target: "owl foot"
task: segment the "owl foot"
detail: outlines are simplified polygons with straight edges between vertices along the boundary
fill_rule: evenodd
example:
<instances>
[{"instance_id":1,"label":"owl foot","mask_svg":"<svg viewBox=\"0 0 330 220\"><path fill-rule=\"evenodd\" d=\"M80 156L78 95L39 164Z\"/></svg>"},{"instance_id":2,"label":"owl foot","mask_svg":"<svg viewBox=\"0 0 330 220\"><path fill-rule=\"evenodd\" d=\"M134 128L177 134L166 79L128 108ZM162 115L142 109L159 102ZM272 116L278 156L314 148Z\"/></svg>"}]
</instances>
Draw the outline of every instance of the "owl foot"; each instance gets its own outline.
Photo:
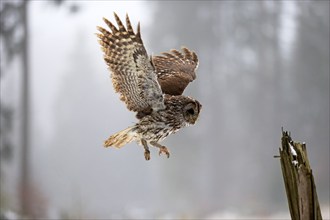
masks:
<instances>
[{"instance_id":1,"label":"owl foot","mask_svg":"<svg viewBox=\"0 0 330 220\"><path fill-rule=\"evenodd\" d=\"M148 145L146 141L147 140L141 139L141 142L143 146L145 151L144 154L145 158L147 161L150 160L150 153Z\"/></svg>"},{"instance_id":2,"label":"owl foot","mask_svg":"<svg viewBox=\"0 0 330 220\"><path fill-rule=\"evenodd\" d=\"M167 158L169 158L170 154L168 150L165 146L163 146L160 144L156 142L152 141L151 143L150 141L150 144L158 148L159 148L159 155L163 154L162 153L166 154Z\"/></svg>"},{"instance_id":3,"label":"owl foot","mask_svg":"<svg viewBox=\"0 0 330 220\"><path fill-rule=\"evenodd\" d=\"M166 154L167 158L169 158L170 154L168 150L165 146L163 146L159 147L160 151L159 149L159 155L163 154L162 153Z\"/></svg>"},{"instance_id":4,"label":"owl foot","mask_svg":"<svg viewBox=\"0 0 330 220\"><path fill-rule=\"evenodd\" d=\"M150 151L148 150L147 149L144 153L145 158L147 161L150 160Z\"/></svg>"}]
</instances>

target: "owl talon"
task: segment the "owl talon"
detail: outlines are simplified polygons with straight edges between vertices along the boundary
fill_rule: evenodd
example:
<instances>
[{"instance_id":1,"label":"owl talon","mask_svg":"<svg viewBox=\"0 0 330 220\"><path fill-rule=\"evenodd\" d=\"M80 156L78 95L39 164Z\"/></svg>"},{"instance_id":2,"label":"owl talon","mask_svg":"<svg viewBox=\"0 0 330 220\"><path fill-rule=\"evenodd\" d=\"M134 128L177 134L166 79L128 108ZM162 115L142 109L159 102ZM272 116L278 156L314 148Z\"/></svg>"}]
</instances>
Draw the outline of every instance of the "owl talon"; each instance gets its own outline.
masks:
<instances>
[{"instance_id":1,"label":"owl talon","mask_svg":"<svg viewBox=\"0 0 330 220\"><path fill-rule=\"evenodd\" d=\"M145 158L147 161L150 160L150 151L148 150L149 151L145 151L144 154Z\"/></svg>"},{"instance_id":2,"label":"owl talon","mask_svg":"<svg viewBox=\"0 0 330 220\"><path fill-rule=\"evenodd\" d=\"M169 158L170 154L168 150L165 146L161 146L163 147L160 147L159 153L159 157L162 153L166 154L167 158Z\"/></svg>"}]
</instances>

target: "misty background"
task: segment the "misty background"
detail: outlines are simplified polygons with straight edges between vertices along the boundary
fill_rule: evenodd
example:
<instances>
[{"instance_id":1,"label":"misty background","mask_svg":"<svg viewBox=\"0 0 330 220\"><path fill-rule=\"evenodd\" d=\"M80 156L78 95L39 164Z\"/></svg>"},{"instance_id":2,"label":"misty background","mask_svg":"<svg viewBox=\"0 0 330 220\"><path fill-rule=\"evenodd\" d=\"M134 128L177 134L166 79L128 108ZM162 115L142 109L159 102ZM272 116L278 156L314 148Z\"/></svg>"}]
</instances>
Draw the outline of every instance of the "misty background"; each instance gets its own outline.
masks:
<instances>
[{"instance_id":1,"label":"misty background","mask_svg":"<svg viewBox=\"0 0 330 220\"><path fill-rule=\"evenodd\" d=\"M279 160L274 158L280 146L281 128L290 131L295 141L306 142L309 159L312 167L323 218L329 217L329 1L142 1L5 1L0 2L1 18L1 170L1 207L1 212L13 217L21 215L52 219L85 218L115 219L122 218L232 218L290 218ZM131 125L137 121L133 112L129 112L114 91L96 36L96 26L105 26L102 16L114 22L114 10L123 20L127 11L134 28L140 20L142 38L149 55L156 55L174 48L185 46L195 51L200 59L196 80L188 86L184 94L198 99L203 106L200 118L196 124L168 137L163 143L171 151L171 157L158 156L158 150L151 147L151 161L145 161L142 148L133 142L119 150L103 148L103 142L110 135Z\"/></svg>"}]
</instances>

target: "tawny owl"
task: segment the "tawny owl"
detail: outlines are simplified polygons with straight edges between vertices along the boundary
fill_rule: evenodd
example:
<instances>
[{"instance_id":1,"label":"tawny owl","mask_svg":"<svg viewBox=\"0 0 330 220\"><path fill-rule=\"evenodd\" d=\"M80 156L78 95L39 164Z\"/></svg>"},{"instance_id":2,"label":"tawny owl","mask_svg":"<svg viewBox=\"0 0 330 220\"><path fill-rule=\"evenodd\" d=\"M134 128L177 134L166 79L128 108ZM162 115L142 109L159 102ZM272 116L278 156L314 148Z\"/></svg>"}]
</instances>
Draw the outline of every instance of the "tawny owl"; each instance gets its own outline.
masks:
<instances>
[{"instance_id":1,"label":"tawny owl","mask_svg":"<svg viewBox=\"0 0 330 220\"><path fill-rule=\"evenodd\" d=\"M132 141L136 141L145 148L144 155L146 160L150 159L149 145L159 148L159 154L164 153L169 157L169 152L167 148L159 143L169 135L176 132L183 127L194 124L198 118L201 108L201 104L196 100L190 97L182 96L182 94L187 85L196 78L195 71L198 65L198 59L195 53L186 48L182 48L182 52L173 50L160 56L149 57L144 47L140 33L140 23L135 34L128 16L126 14L126 28L123 24L115 12L114 15L118 28L105 18L103 20L112 31L109 31L101 27L96 28L101 32L97 34L101 47L104 53L104 59L111 72L112 81L115 91L120 93L120 99L126 103L128 109L137 113L138 123L109 137L104 144L105 147L114 147L119 148Z\"/></svg>"}]
</instances>

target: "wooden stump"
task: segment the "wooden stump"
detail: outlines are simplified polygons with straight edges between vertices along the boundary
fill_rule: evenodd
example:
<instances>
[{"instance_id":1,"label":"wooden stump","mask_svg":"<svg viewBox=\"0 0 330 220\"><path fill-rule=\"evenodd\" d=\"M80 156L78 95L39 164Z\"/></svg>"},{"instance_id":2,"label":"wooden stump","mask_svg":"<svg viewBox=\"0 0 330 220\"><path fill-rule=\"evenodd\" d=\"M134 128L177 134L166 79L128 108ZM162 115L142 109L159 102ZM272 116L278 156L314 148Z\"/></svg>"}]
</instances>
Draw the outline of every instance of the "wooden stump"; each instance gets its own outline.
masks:
<instances>
[{"instance_id":1,"label":"wooden stump","mask_svg":"<svg viewBox=\"0 0 330 220\"><path fill-rule=\"evenodd\" d=\"M312 169L311 169L307 155L306 144L292 141L290 134L286 130L285 133L282 129L282 148L279 149L280 155L281 165L287 197L289 207L292 220L322 220L321 212L317 196Z\"/></svg>"}]
</instances>

